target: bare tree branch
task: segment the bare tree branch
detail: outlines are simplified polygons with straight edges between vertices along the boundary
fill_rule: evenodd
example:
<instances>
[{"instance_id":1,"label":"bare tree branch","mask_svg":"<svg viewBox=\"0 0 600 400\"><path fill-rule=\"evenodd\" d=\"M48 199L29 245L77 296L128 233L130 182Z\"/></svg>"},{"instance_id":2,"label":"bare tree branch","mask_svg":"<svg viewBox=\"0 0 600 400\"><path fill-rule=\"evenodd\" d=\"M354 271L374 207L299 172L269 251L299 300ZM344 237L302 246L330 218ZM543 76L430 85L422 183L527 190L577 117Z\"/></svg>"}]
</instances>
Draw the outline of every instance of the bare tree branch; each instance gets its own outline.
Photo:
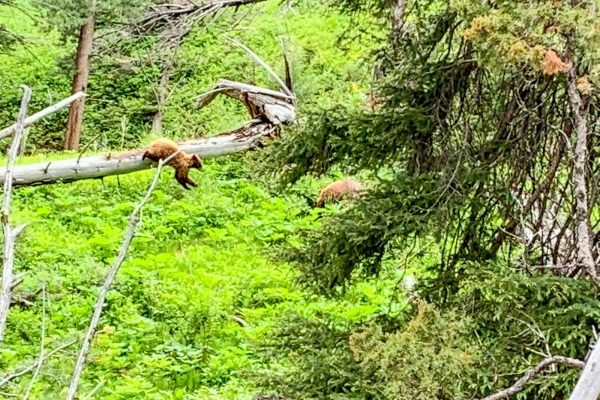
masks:
<instances>
[{"instance_id":1,"label":"bare tree branch","mask_svg":"<svg viewBox=\"0 0 600 400\"><path fill-rule=\"evenodd\" d=\"M227 7L236 7L261 2L265 0L215 0L199 3L189 0L180 0L151 7L148 13L139 21L134 26L134 33L138 35L142 35L149 31L162 29L166 26L172 28L179 24L191 25L195 21L220 10Z\"/></svg>"},{"instance_id":2,"label":"bare tree branch","mask_svg":"<svg viewBox=\"0 0 600 400\"><path fill-rule=\"evenodd\" d=\"M494 394L486 397L480 400L502 400L506 399L510 396L521 391L529 381L541 373L548 367L554 364L563 364L571 367L582 368L584 367L584 362L580 360L561 356L553 356L544 359L536 366L523 375L517 382L510 387Z\"/></svg>"},{"instance_id":3,"label":"bare tree branch","mask_svg":"<svg viewBox=\"0 0 600 400\"><path fill-rule=\"evenodd\" d=\"M92 398L94 394L98 392L106 382L106 380L101 380L84 398L83 396L83 400L88 400Z\"/></svg>"},{"instance_id":4,"label":"bare tree branch","mask_svg":"<svg viewBox=\"0 0 600 400\"><path fill-rule=\"evenodd\" d=\"M62 108L63 108L71 104L71 103L84 97L86 93L78 92L64 99L59 102L40 111L28 117L24 121L23 126L26 127L38 121ZM15 132L17 124L11 126L4 129L0 130L0 139L4 138L11 135Z\"/></svg>"},{"instance_id":5,"label":"bare tree branch","mask_svg":"<svg viewBox=\"0 0 600 400\"><path fill-rule=\"evenodd\" d=\"M289 52L286 42L283 37L280 37L280 44L283 52L285 72L285 83L290 92L294 93L293 75L293 71L292 66L290 59ZM294 97L292 100L292 105L296 106L296 100Z\"/></svg>"},{"instance_id":6,"label":"bare tree branch","mask_svg":"<svg viewBox=\"0 0 600 400\"><path fill-rule=\"evenodd\" d=\"M94 311L77 360L66 399L71 400L75 397L78 387L81 374L93 339L95 335L96 331L108 292L115 278L118 271L126 257L130 245L135 235L140 218L141 211L149 199L158 182L161 171L164 165L178 153L174 153L168 158L159 162L157 170L149 187L146 193L139 203L130 215L129 225L119 250L118 255L110 269L105 279L94 308Z\"/></svg>"},{"instance_id":7,"label":"bare tree branch","mask_svg":"<svg viewBox=\"0 0 600 400\"><path fill-rule=\"evenodd\" d=\"M26 374L31 371L35 369L39 363L39 359L36 362L24 368L17 372L10 374L5 375L0 381L0 387L1 387L12 380L16 378ZM45 354L42 361L44 361L52 356L56 353L69 347L77 342L77 340L73 340L64 344Z\"/></svg>"},{"instance_id":8,"label":"bare tree branch","mask_svg":"<svg viewBox=\"0 0 600 400\"><path fill-rule=\"evenodd\" d=\"M15 132L11 146L9 150L5 176L2 207L0 211L0 218L3 226L4 242L3 262L2 285L0 296L0 343L2 342L11 300L11 294L14 281L13 275L14 253L15 241L18 235L22 232L23 228L12 229L9 222L9 218L12 188L13 184L13 169L15 161L18 155L24 131L24 122L26 115L27 108L31 95L31 89L23 84L23 95L19 111Z\"/></svg>"},{"instance_id":9,"label":"bare tree branch","mask_svg":"<svg viewBox=\"0 0 600 400\"><path fill-rule=\"evenodd\" d=\"M290 98L295 99L294 95L283 80L279 77L267 63L259 56L248 47L242 43L232 38L228 39L235 45L239 47L243 50L258 64L264 68L267 72L280 86L284 93L290 97Z\"/></svg>"}]
</instances>

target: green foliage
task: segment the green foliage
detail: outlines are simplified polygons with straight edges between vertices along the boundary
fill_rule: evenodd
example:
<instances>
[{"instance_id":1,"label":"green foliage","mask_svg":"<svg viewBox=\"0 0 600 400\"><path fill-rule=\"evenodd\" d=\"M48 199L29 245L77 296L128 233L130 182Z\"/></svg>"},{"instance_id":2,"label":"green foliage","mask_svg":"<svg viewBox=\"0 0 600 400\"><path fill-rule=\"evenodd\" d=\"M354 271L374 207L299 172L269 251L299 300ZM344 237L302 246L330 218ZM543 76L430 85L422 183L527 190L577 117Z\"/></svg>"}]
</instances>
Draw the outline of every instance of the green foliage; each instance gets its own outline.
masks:
<instances>
[{"instance_id":1,"label":"green foliage","mask_svg":"<svg viewBox=\"0 0 600 400\"><path fill-rule=\"evenodd\" d=\"M420 304L416 315L407 325L405 329L391 333L384 333L379 325L372 325L355 332L350 338L354 359L359 361L363 376L369 378L367 388L374 398L414 400L437 399L457 399L470 397L475 389L475 374L481 366L481 350L472 334L472 321L466 316L450 312L442 314L429 305Z\"/></svg>"},{"instance_id":2,"label":"green foliage","mask_svg":"<svg viewBox=\"0 0 600 400\"><path fill-rule=\"evenodd\" d=\"M267 74L225 38L233 37L250 46L280 73L284 70L278 36L284 36L290 48L299 103L299 126L288 128L262 155L253 157L261 187L244 173L242 157L219 158L194 176L200 187L185 193L166 172L143 213L143 224L111 291L83 377L81 394L99 385L98 399L250 399L255 393L277 393L292 399L458 399L481 397L510 385L545 354L584 358L594 324L599 319L598 289L584 280L560 277L514 265L521 252L493 245L519 205L510 189L526 191L537 187L547 172L548 158L570 118L562 76L544 75L544 51L571 46L579 74L596 86L598 34L588 2L553 6L543 3L504 2L492 5L466 0L446 2L409 1L405 33L390 41L388 0L344 0L327 5L311 0L286 5L270 0L195 26L174 54L159 48L160 37L105 37L118 23L136 20L149 1L133 0L125 2L99 1L98 34L89 87L83 142L92 150L133 147L147 141L150 122L157 110L157 87L166 62L173 61L169 93L162 109L165 136L184 138L209 135L237 127L247 113L236 101L219 98L205 110L192 111L196 98L221 77L275 88ZM104 274L116 253L129 215L152 175L145 172L105 180L16 190L13 222L30 224L17 246L16 269L27 273L9 317L6 341L0 349L0 371L11 372L33 363L40 348L42 307L46 307L46 350L79 338L85 329ZM68 95L76 31L90 11L85 1L17 2L21 11L0 0L0 25L22 37L26 46L5 46L3 30L0 35L0 125L12 125L19 102L19 83L33 86L32 113ZM33 386L32 398L63 397L78 347L74 345L46 360L40 376ZM316 210L312 206L319 187L334 177L357 175L369 189L361 200ZM578 371L561 368L539 377L516 398L548 400L567 397ZM27 152L61 147L66 109L31 127ZM373 91L380 103L371 111L361 109L374 57L382 75ZM1 388L1 396L23 395L32 375L25 374ZM401 287L404 274L417 276L419 302L410 302ZM562 162L556 182L568 184L567 160ZM598 116L597 95L590 94L591 120ZM296 281L329 295L324 297L295 286ZM36 291L43 282L47 286L47 302ZM562 39L573 32L577 40L571 45ZM62 157L37 154L36 161Z\"/></svg>"},{"instance_id":3,"label":"green foliage","mask_svg":"<svg viewBox=\"0 0 600 400\"><path fill-rule=\"evenodd\" d=\"M51 31L55 29L60 32L63 40L77 38L79 34L80 28L88 18L93 15L95 21L96 29L101 30L105 28L113 28L117 25L123 25L134 21L138 19L146 8L155 2L147 0L111 0L97 1L96 6L92 8L91 0L32 0L32 5L42 12L42 17L39 21L44 28Z\"/></svg>"},{"instance_id":4,"label":"green foliage","mask_svg":"<svg viewBox=\"0 0 600 400\"><path fill-rule=\"evenodd\" d=\"M58 46L58 36L52 32L43 34L36 28L31 13L35 11L26 7L24 12L19 8L11 8L0 4L0 21L9 30L21 36L23 40L22 46L13 46L0 56L0 123L2 127L12 125L16 119L21 97L21 91L19 85L26 84L32 88L34 94L31 100L29 110L38 111L68 96L69 90L69 77L61 69L58 60L66 54L65 50ZM47 146L55 140L62 138L66 115L66 110L61 110L38 123L30 129L27 148L42 148Z\"/></svg>"},{"instance_id":5,"label":"green foliage","mask_svg":"<svg viewBox=\"0 0 600 400\"><path fill-rule=\"evenodd\" d=\"M336 295L362 279L395 271L413 243L428 243L428 256L411 260L417 268L418 294L439 308L440 320L457 318L457 325L444 324L452 340L435 344L424 327L417 335L423 346L411 358L413 344L402 333L419 324L418 317L407 325L392 327L389 333L374 323L356 350L360 365L348 364L348 370L322 372L314 386L298 371L282 384L299 397L302 391L319 390L346 372L369 368L367 387L379 391L373 396L395 398L457 398L480 397L511 385L522 372L539 362L541 354L584 358L596 317L597 288L584 280L573 279L559 269L538 270L536 265L562 265L555 255L548 255L551 242L543 243L545 231L536 212L554 210L553 218L564 224L561 234L574 236L571 149L567 144L574 141L572 106L567 95L565 72L572 66L591 122L598 118L597 71L599 45L594 3L503 2L494 4L467 1L429 2L408 1L403 28L390 34L386 46L375 49L381 77L374 85L376 107L368 111L348 103L308 110L308 121L266 150L259 168L282 186L339 171L363 177L371 185L362 198L323 218L318 226L311 226L301 243L291 248L289 258L301 270L300 281L313 289ZM565 399L572 388L577 371L559 367L551 377L542 376L517 397L524 399ZM337 1L336 5L356 19L367 13L383 31L391 18L390 1ZM597 188L597 164L591 138L598 134L598 125L589 123L589 190ZM518 230L523 218L534 219L532 244L525 250ZM351 385L360 398L366 391L360 373ZM307 363L294 359L302 372L318 370L319 362ZM537 192L537 202L524 211L523 202ZM591 196L593 215L597 214L598 198ZM571 260L573 271L580 271L575 259ZM493 362L481 363L488 356Z\"/></svg>"},{"instance_id":6,"label":"green foliage","mask_svg":"<svg viewBox=\"0 0 600 400\"><path fill-rule=\"evenodd\" d=\"M97 396L108 399L208 399L248 399L259 390L248 372L269 367L271 360L258 355L253 349L256 343L270 337L280 318L292 312L323 313L336 316L338 326L354 325L374 314L397 315L403 309L394 292L385 289L389 282L359 286L337 301L306 296L293 284L294 274L287 265L273 260L274 248L299 242L295 232L313 223L314 214L298 197L274 198L245 178L240 160L231 158L207 163L206 168L194 176L200 187L192 191L183 191L166 170L143 215L143 224L111 291L83 378L81 393L86 393L101 381L105 381ZM13 222L30 224L17 247L16 271L28 272L15 297L27 296L45 283L48 292L45 346L50 350L79 337L86 327L101 282L118 249L129 214L147 186L151 171L97 181L19 189L15 193ZM0 364L0 371L14 371L34 361L39 347L42 301L39 294L32 299L33 305L21 304L12 306ZM43 370L53 375L42 375L34 385L33 398L61 397L71 372L77 344L45 361ZM8 393L23 394L31 376L26 375L1 388ZM248 326L242 327L236 318L241 318Z\"/></svg>"},{"instance_id":7,"label":"green foliage","mask_svg":"<svg viewBox=\"0 0 600 400\"><path fill-rule=\"evenodd\" d=\"M470 277L456 297L451 298L450 303L455 307L472 316L480 341L495 362L478 373L478 389L482 395L499 390L514 383L515 377L541 360L540 354L562 355L585 360L593 329L598 319L598 288L589 282L539 274L532 276L516 272L505 267L496 265L493 271L480 265L472 265L467 273ZM559 374L540 377L517 397L521 399L552 399L568 397L579 374L577 369L559 368ZM497 378L498 374L515 374Z\"/></svg>"},{"instance_id":8,"label":"green foliage","mask_svg":"<svg viewBox=\"0 0 600 400\"><path fill-rule=\"evenodd\" d=\"M440 257L430 269L437 274L438 289L455 292L464 276L462 262L492 260L499 255L515 260L510 245L520 246L515 233L524 208L518 197L528 198L532 190L541 186L546 194L540 200L542 209L557 207L561 220L567 220L574 205L571 199L554 206L549 205L572 179L567 155L562 144L564 139L553 127L559 126L571 133L571 116L564 75L544 70L546 52L556 48L560 54L566 54L565 34L573 39L569 45L582 90L588 90L596 64L597 26L585 15L593 6L590 1L574 5L563 3L558 22L545 4L505 2L498 8L466 2L415 2L408 2L405 30L378 52L383 75L374 89L380 105L372 112L347 104L323 108L308 114L310 121L267 150L260 167L285 186L307 175L320 175L333 171L364 175L374 181L371 190L342 214L324 221L321 229L308 235L303 248L295 259L306 274L305 280L321 289L342 285L362 274L377 274L386 255L399 250L402 244L415 238L434 239ZM370 13L383 25L385 21L379 10L385 10L385 2L349 2L343 2L353 14ZM597 119L599 97L588 93L590 120ZM527 44L528 56L509 49L517 38ZM533 263L544 263L539 250L528 250ZM549 167L549 154L558 159L558 174L554 174ZM551 246L538 237L532 247ZM581 21L583 25L572 31L574 20ZM590 125L589 130L597 132L597 125ZM592 171L593 186L598 183ZM570 231L576 230L569 219ZM589 38L591 47L583 45Z\"/></svg>"},{"instance_id":9,"label":"green foliage","mask_svg":"<svg viewBox=\"0 0 600 400\"><path fill-rule=\"evenodd\" d=\"M287 397L294 399L455 399L469 397L474 390L477 370L481 361L481 349L472 336L473 325L470 320L454 312L442 314L429 305L420 304L414 318L403 327L394 326L394 332L384 332L380 321L374 320L363 326L339 326L326 317L308 317L292 316L280 321L281 327L274 336L268 339L263 346L263 351L282 360L282 364L288 368L275 375L270 371L263 376L264 384Z\"/></svg>"},{"instance_id":10,"label":"green foliage","mask_svg":"<svg viewBox=\"0 0 600 400\"><path fill-rule=\"evenodd\" d=\"M358 382L362 380L358 363L353 359L347 340L347 333L335 326L331 326L326 320L315 318L308 319L297 315L292 315L279 322L281 328L264 343L262 350L271 357L283 359L285 368L278 372L270 370L262 371L263 384L269 389L293 399L365 399L366 393L360 390Z\"/></svg>"},{"instance_id":11,"label":"green foliage","mask_svg":"<svg viewBox=\"0 0 600 400\"><path fill-rule=\"evenodd\" d=\"M530 276L497 266L495 270L483 269L481 265L472 265L473 270L467 271L470 279L464 282L458 293L448 299L443 309L437 309L430 304L419 304L413 315L405 306L400 319L385 316L355 320L354 324L340 323L330 314L294 315L281 320L277 333L263 341L262 351L278 361L279 373L271 369L262 372L261 383L270 389L293 399L457 399L483 397L512 385L520 376L547 355L562 355L584 360L592 334L592 327L598 319L597 289L588 282L544 275ZM579 370L558 366L557 373L539 376L514 398L547 400L567 397L579 375Z\"/></svg>"}]
</instances>

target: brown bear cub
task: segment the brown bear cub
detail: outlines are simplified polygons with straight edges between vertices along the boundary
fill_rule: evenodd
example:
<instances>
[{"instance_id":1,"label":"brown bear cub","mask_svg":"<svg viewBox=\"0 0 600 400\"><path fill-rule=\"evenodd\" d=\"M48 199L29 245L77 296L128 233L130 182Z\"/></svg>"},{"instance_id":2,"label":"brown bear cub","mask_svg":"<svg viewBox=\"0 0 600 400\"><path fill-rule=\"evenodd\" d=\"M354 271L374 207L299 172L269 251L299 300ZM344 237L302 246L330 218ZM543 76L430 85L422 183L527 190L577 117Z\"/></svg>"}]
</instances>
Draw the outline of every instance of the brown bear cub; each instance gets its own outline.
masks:
<instances>
[{"instance_id":1,"label":"brown bear cub","mask_svg":"<svg viewBox=\"0 0 600 400\"><path fill-rule=\"evenodd\" d=\"M172 166L175 170L175 179L186 189L190 189L187 185L195 187L198 185L189 177L189 169L191 168L202 169L202 161L198 155L190 155L180 150L179 145L170 139L162 138L152 142L143 155L142 159L149 159L155 162L166 159L174 153L180 152L169 161L168 165Z\"/></svg>"},{"instance_id":2,"label":"brown bear cub","mask_svg":"<svg viewBox=\"0 0 600 400\"><path fill-rule=\"evenodd\" d=\"M352 179L347 178L342 180L336 181L328 185L321 191L316 203L316 207L324 207L326 202L336 202L345 199L354 199L359 197L363 189L361 184L357 181Z\"/></svg>"}]
</instances>

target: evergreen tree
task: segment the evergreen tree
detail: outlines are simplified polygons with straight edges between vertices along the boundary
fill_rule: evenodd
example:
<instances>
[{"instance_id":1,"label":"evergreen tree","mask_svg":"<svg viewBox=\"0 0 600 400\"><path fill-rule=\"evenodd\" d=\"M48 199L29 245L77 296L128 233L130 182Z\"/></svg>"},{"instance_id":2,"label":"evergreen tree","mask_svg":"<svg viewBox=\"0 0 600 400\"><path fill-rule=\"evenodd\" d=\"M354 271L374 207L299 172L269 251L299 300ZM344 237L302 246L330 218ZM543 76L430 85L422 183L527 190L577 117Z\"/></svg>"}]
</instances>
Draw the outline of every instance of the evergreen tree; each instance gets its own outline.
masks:
<instances>
[{"instance_id":1,"label":"evergreen tree","mask_svg":"<svg viewBox=\"0 0 600 400\"><path fill-rule=\"evenodd\" d=\"M371 111L338 106L311 114L303 128L279 141L266 155L270 170L285 171L278 176L287 184L307 174L323 174L337 167L352 173L368 173L375 183L367 195L341 213L327 219L321 228L310 232L304 247L293 254L304 272L303 280L323 290L346 284L356 273L377 274L386 256L401 248L408 239L432 239L439 247L440 258L432 267L439 290L446 294L455 291L465 275L465 262L490 260L501 256L514 261L515 249L522 255L518 266L525 269L542 264L553 264L552 271L562 275L585 275L597 279L592 252L599 240L598 218L589 219L598 202L596 194L598 171L595 148L598 135L599 100L597 86L600 82L600 31L594 1L430 1L344 0L338 7L359 17L367 12L392 31L387 44L376 55L380 78L374 84L379 104ZM589 244L580 244L590 230Z\"/></svg>"}]
</instances>

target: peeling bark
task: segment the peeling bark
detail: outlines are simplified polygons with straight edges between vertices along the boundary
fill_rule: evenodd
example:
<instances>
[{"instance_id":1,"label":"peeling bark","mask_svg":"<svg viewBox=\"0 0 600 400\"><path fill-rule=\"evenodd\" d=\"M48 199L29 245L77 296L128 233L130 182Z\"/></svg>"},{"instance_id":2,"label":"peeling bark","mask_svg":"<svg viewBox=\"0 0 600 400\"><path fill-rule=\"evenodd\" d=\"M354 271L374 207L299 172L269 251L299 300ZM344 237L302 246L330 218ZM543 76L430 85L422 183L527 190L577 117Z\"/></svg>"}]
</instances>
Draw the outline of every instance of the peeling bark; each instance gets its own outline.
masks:
<instances>
[{"instance_id":1,"label":"peeling bark","mask_svg":"<svg viewBox=\"0 0 600 400\"><path fill-rule=\"evenodd\" d=\"M579 261L596 284L600 284L591 248L592 244L589 216L589 211L587 187L587 172L586 168L588 137L587 111L581 96L576 85L576 76L575 72L572 68L567 74L567 88L573 116L575 124L576 142L573 155L573 162L574 168L572 176L576 199L576 208L575 219L577 227L577 243L578 257Z\"/></svg>"}]
</instances>

